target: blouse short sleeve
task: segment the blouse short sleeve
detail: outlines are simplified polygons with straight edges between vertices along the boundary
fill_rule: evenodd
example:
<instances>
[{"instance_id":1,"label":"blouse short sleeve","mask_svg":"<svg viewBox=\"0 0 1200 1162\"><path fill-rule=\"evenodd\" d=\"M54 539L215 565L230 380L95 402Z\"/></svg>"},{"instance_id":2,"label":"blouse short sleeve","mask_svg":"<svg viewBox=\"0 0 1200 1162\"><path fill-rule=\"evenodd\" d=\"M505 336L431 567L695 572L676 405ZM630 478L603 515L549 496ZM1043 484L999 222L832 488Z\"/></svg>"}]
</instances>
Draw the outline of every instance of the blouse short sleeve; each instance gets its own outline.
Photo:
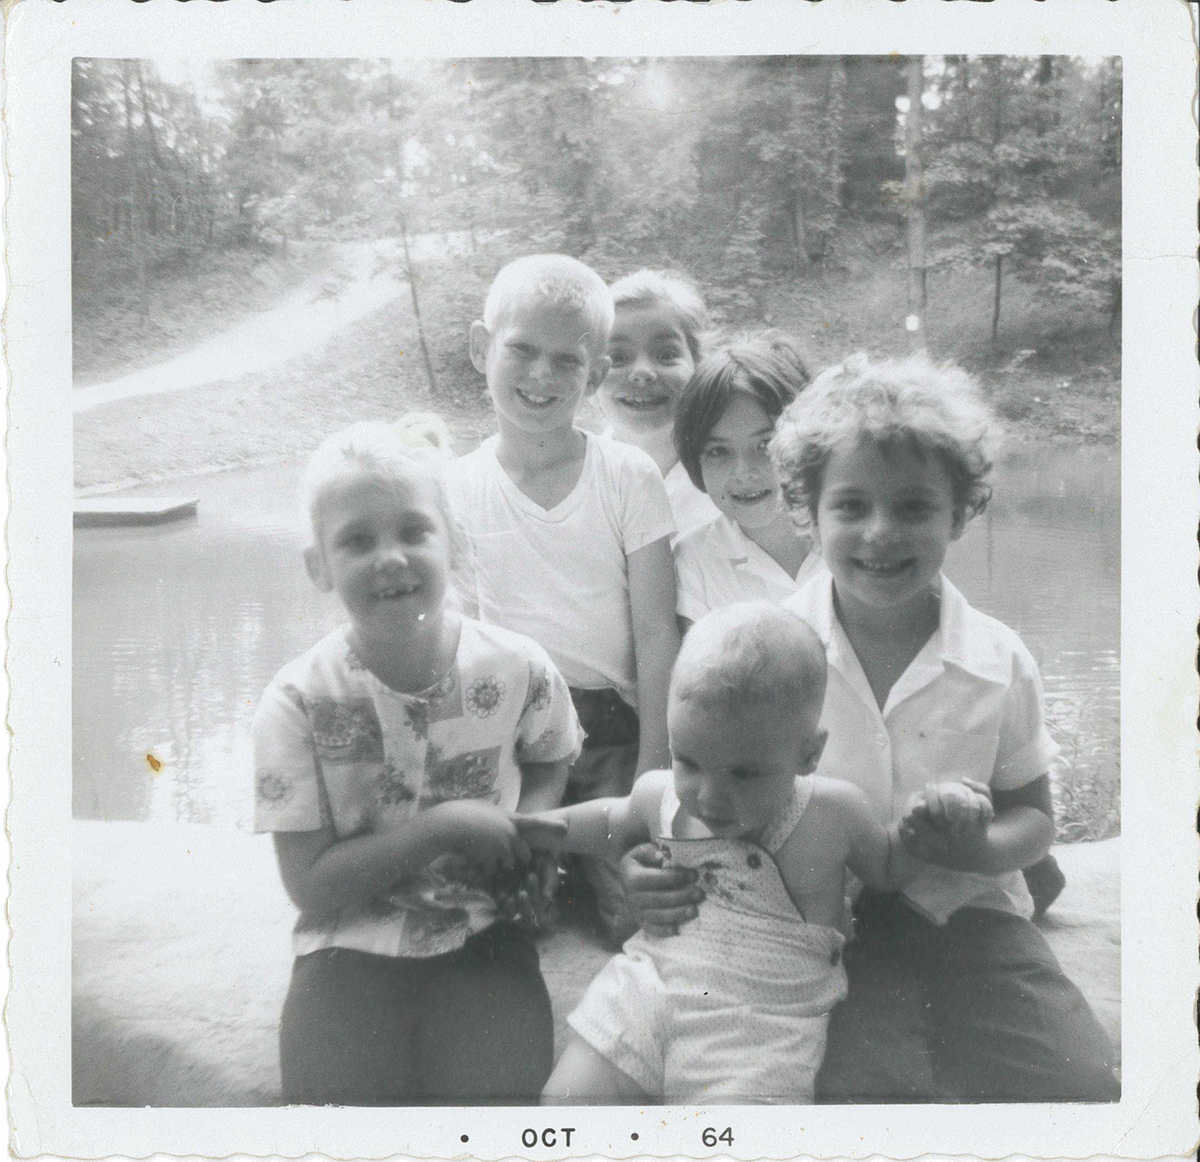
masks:
<instances>
[{"instance_id":1,"label":"blouse short sleeve","mask_svg":"<svg viewBox=\"0 0 1200 1162\"><path fill-rule=\"evenodd\" d=\"M322 789L309 722L299 691L292 685L276 680L266 690L256 711L252 728L255 779L255 832L318 830L331 822Z\"/></svg>"},{"instance_id":2,"label":"blouse short sleeve","mask_svg":"<svg viewBox=\"0 0 1200 1162\"><path fill-rule=\"evenodd\" d=\"M580 754L584 737L566 681L541 646L529 639L529 682L524 706L517 726L515 756L518 762L574 762Z\"/></svg>"},{"instance_id":3,"label":"blouse short sleeve","mask_svg":"<svg viewBox=\"0 0 1200 1162\"><path fill-rule=\"evenodd\" d=\"M1027 785L1046 773L1058 749L1046 726L1043 687L1037 665L1027 648L1018 640L1015 644L1011 685L1007 691L1000 726L995 764L991 784L994 788L1011 790Z\"/></svg>"}]
</instances>

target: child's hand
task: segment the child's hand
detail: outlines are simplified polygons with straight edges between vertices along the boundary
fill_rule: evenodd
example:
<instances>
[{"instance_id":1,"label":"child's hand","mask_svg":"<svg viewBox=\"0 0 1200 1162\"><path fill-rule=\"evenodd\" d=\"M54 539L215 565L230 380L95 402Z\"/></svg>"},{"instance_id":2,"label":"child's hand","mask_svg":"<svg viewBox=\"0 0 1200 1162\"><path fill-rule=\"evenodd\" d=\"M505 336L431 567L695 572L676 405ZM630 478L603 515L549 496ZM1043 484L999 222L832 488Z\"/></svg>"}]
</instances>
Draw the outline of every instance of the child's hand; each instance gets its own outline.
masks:
<instances>
[{"instance_id":1,"label":"child's hand","mask_svg":"<svg viewBox=\"0 0 1200 1162\"><path fill-rule=\"evenodd\" d=\"M551 852L534 850L530 864L500 876L494 889L499 919L507 921L532 934L544 931L555 920L555 901L559 880L558 860Z\"/></svg>"},{"instance_id":2,"label":"child's hand","mask_svg":"<svg viewBox=\"0 0 1200 1162\"><path fill-rule=\"evenodd\" d=\"M650 936L663 937L678 934L680 926L695 918L706 893L697 884L698 872L688 868L662 868L662 851L654 843L643 843L631 849L621 860L620 871L628 905L635 914L643 930Z\"/></svg>"},{"instance_id":3,"label":"child's hand","mask_svg":"<svg viewBox=\"0 0 1200 1162\"><path fill-rule=\"evenodd\" d=\"M924 861L949 868L961 868L971 865L975 855L986 842L988 826L993 818L993 807L989 787L972 780L936 784L930 783L910 800L899 826L901 838L911 852Z\"/></svg>"},{"instance_id":4,"label":"child's hand","mask_svg":"<svg viewBox=\"0 0 1200 1162\"><path fill-rule=\"evenodd\" d=\"M569 825L564 818L555 818L550 812L526 813L513 813L509 814L511 819L522 839L531 847L556 852L562 850Z\"/></svg>"},{"instance_id":5,"label":"child's hand","mask_svg":"<svg viewBox=\"0 0 1200 1162\"><path fill-rule=\"evenodd\" d=\"M531 855L528 843L522 838L508 813L485 801L473 799L462 799L442 803L431 810L438 812L440 822L446 828L450 847L475 862L485 874L490 875L528 863Z\"/></svg>"}]
</instances>

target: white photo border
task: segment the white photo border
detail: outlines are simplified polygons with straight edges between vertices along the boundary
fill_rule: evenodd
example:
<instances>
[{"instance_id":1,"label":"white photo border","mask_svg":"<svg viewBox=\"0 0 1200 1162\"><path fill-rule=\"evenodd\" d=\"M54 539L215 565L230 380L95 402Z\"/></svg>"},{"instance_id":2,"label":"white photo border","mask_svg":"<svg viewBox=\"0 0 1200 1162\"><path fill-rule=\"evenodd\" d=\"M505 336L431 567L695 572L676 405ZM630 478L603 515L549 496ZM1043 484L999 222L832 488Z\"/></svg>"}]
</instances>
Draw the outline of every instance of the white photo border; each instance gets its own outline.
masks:
<instances>
[{"instance_id":1,"label":"white photo border","mask_svg":"<svg viewBox=\"0 0 1200 1162\"><path fill-rule=\"evenodd\" d=\"M770 0L704 5L659 2L519 4L514 0L293 0L272 4L21 0L7 12L6 72L9 419L9 673L12 752L9 1046L10 1149L17 1156L259 1155L357 1157L731 1156L757 1158L953 1155L1050 1158L1191 1156L1198 1134L1194 1087L1200 1067L1192 1014L1196 983L1196 670L1197 371L1193 314L1198 299L1194 12L1191 5L1079 0L998 0L994 3ZM771 1107L603 1109L78 1109L71 1105L71 537L70 84L73 57L154 57L166 46L199 57L824 54L953 53L1120 55L1124 60L1122 538L1122 1101L1114 1105ZM702 1128L734 1126L734 1144L702 1145Z\"/></svg>"}]
</instances>

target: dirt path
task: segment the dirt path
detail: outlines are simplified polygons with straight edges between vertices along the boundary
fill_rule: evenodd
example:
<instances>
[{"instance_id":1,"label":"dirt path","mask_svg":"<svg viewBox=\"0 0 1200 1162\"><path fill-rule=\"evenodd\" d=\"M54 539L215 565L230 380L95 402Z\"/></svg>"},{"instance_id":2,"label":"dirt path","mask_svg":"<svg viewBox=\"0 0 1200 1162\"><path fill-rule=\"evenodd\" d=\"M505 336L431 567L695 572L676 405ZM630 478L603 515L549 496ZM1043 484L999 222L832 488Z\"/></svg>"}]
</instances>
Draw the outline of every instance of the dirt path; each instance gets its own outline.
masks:
<instances>
[{"instance_id":1,"label":"dirt path","mask_svg":"<svg viewBox=\"0 0 1200 1162\"><path fill-rule=\"evenodd\" d=\"M363 276L352 284L348 278L327 305L345 310L317 338L308 331L314 317L303 301L294 312L260 312L232 331L241 341L231 342L228 331L203 345L216 351L213 361L203 362L194 350L184 357L193 374L173 376L174 358L114 383L76 391L82 402L74 414L74 480L77 495L96 495L140 484L161 483L230 468L267 464L307 454L321 437L355 419L386 418L410 410L438 410L451 425L457 447L468 451L492 426L482 382L463 355L458 365L439 366L437 395L431 392L422 362L409 293L383 293L373 257L368 267L361 253L389 255L385 241L363 243L343 269ZM412 249L418 264L470 245L466 235L416 235ZM275 354L266 368L255 356L269 342ZM268 338L263 321L270 318L279 325Z\"/></svg>"},{"instance_id":2,"label":"dirt path","mask_svg":"<svg viewBox=\"0 0 1200 1162\"><path fill-rule=\"evenodd\" d=\"M240 324L169 360L104 383L81 387L72 398L76 414L120 399L177 391L271 370L290 359L317 349L337 332L399 296L407 283L394 275L397 245L392 241L343 243L331 271L310 279L274 309L248 316Z\"/></svg>"}]
</instances>

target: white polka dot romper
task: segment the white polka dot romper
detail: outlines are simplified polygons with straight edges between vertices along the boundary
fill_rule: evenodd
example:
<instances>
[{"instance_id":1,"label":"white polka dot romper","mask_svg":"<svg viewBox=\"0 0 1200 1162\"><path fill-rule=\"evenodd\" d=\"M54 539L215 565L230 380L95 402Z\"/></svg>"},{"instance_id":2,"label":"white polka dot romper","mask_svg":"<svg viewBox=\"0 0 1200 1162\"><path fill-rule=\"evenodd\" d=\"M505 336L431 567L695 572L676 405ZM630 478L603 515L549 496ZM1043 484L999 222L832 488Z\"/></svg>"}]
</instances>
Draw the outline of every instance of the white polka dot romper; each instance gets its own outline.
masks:
<instances>
[{"instance_id":1,"label":"white polka dot romper","mask_svg":"<svg viewBox=\"0 0 1200 1162\"><path fill-rule=\"evenodd\" d=\"M846 994L847 982L842 960L843 934L832 927L807 923L791 899L773 857L804 815L811 793L811 781L798 777L788 806L762 836L761 843L731 838L675 839L671 828L680 804L669 785L660 808L665 865L697 868L706 896L696 919L682 926L678 935L655 939L638 932L595 979L568 1022L581 1037L650 1094L675 1104L717 1100L794 1104L811 1103L815 1076L823 1057L829 1012Z\"/></svg>"}]
</instances>

